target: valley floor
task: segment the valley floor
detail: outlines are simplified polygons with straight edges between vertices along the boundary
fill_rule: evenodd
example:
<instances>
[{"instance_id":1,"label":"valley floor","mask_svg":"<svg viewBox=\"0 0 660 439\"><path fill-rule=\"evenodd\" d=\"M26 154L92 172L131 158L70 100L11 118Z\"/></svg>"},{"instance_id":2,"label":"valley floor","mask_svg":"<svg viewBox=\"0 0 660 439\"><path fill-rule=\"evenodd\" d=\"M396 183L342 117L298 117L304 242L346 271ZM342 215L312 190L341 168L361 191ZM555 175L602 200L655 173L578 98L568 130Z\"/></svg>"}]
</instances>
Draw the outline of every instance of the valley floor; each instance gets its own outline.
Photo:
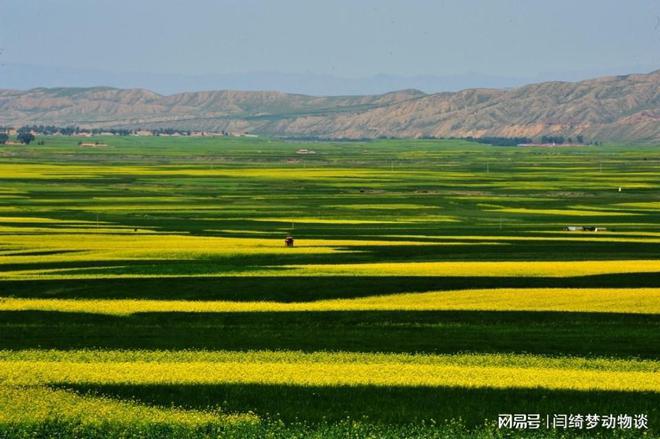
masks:
<instances>
[{"instance_id":1,"label":"valley floor","mask_svg":"<svg viewBox=\"0 0 660 439\"><path fill-rule=\"evenodd\" d=\"M660 147L609 146L551 149L495 147L460 141L428 140L314 143L314 156L296 156L300 143L250 138L100 138L108 148L80 149L73 138L52 137L43 145L2 147L0 158L0 437L438 437L658 437L660 411ZM538 430L497 428L498 414L539 414L543 422ZM553 415L598 415L597 426L552 427ZM598 232L566 231L572 225L607 228ZM287 234L295 238L294 248L283 246ZM612 431L606 419L622 416Z\"/></svg>"}]
</instances>

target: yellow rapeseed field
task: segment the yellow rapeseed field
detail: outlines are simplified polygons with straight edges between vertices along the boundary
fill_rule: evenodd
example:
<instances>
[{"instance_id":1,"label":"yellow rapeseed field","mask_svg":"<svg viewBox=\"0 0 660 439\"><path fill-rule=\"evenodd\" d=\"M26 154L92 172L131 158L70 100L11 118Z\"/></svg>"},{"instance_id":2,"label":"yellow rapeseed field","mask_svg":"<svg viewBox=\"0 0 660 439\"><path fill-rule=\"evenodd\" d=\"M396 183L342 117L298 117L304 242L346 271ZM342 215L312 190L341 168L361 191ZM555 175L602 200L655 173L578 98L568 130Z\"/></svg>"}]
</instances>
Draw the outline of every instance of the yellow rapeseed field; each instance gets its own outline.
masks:
<instances>
[{"instance_id":1,"label":"yellow rapeseed field","mask_svg":"<svg viewBox=\"0 0 660 439\"><path fill-rule=\"evenodd\" d=\"M289 266L295 273L306 274L324 275L389 276L483 276L533 276L554 277L581 276L614 273L641 273L660 272L660 260L607 260L603 261L472 261L450 262L401 262L379 263L331 264L313 264Z\"/></svg>"},{"instance_id":2,"label":"yellow rapeseed field","mask_svg":"<svg viewBox=\"0 0 660 439\"><path fill-rule=\"evenodd\" d=\"M46 145L8 147L0 164L0 336L0 437L175 437L498 437L506 433L495 429L497 414L521 409L537 413L644 413L657 420L660 383L657 330L660 314L660 271L656 151L625 148L498 148L453 140L352 142L314 143L317 156L297 157L298 142L230 138L198 139L111 137L109 148L78 148L78 138L48 137ZM290 434L298 421L306 428L349 426L332 434ZM607 227L597 233L567 231L569 225ZM443 420L466 426L458 436L440 426ZM282 239L292 233L296 246L287 249ZM409 423L418 434L400 434ZM356 424L370 425L356 434Z\"/></svg>"},{"instance_id":3,"label":"yellow rapeseed field","mask_svg":"<svg viewBox=\"0 0 660 439\"><path fill-rule=\"evenodd\" d=\"M287 303L263 301L204 301L116 299L38 299L0 298L0 311L42 311L92 313L119 315L150 312L198 312L202 313L225 312L359 311L428 311L432 310L501 311L539 311L594 312L660 314L660 288L618 289L500 289L468 290L399 294L346 299L340 299Z\"/></svg>"},{"instance_id":4,"label":"yellow rapeseed field","mask_svg":"<svg viewBox=\"0 0 660 439\"><path fill-rule=\"evenodd\" d=\"M14 424L24 422L48 422L64 420L81 424L99 426L113 424L118 426L160 424L186 428L197 427L218 422L233 424L258 422L258 417L248 414L233 415L172 408L161 408L130 401L124 401L96 396L83 396L66 390L49 388L42 386L11 386L0 384L0 424Z\"/></svg>"},{"instance_id":5,"label":"yellow rapeseed field","mask_svg":"<svg viewBox=\"0 0 660 439\"><path fill-rule=\"evenodd\" d=\"M494 212L509 213L529 215L551 215L585 217L608 216L625 216L636 215L636 213L604 210L594 210L572 209L541 209L519 208L506 208L502 208L490 210Z\"/></svg>"},{"instance_id":6,"label":"yellow rapeseed field","mask_svg":"<svg viewBox=\"0 0 660 439\"><path fill-rule=\"evenodd\" d=\"M418 364L438 366L458 366L512 368L522 369L539 368L577 370L660 372L660 361L651 359L561 356L550 356L526 354L494 353L481 354L475 353L448 354L396 353L372 353L345 351L332 352L322 351L307 352L286 350L213 351L205 350L106 350L90 349L76 350L29 349L25 350L0 350L0 362L29 361L83 363L212 363L296 363L371 364L375 365Z\"/></svg>"},{"instance_id":7,"label":"yellow rapeseed field","mask_svg":"<svg viewBox=\"0 0 660 439\"><path fill-rule=\"evenodd\" d=\"M416 387L420 386L443 387L492 388L534 388L584 390L637 391L660 392L660 375L655 371L628 371L533 367L520 367L395 363L346 363L334 362L330 356L327 361L306 362L301 360L292 363L279 361L244 362L240 361L190 362L101 362L37 361L4 360L0 362L0 384L16 386L58 384L201 384L237 383L246 384L280 384L304 386L343 386L360 385Z\"/></svg>"}]
</instances>

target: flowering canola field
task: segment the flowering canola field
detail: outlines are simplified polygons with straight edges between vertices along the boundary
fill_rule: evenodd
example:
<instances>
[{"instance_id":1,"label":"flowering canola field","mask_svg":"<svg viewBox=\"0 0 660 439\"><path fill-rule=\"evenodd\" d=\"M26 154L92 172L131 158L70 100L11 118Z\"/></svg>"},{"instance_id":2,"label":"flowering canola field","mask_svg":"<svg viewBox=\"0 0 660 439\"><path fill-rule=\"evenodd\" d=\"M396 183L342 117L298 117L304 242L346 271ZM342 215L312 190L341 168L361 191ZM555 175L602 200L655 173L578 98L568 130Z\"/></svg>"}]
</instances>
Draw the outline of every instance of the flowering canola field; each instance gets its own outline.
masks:
<instances>
[{"instance_id":1,"label":"flowering canola field","mask_svg":"<svg viewBox=\"0 0 660 439\"><path fill-rule=\"evenodd\" d=\"M656 436L660 421L660 213L658 209L660 149L652 147L601 146L538 150L494 147L455 140L395 140L351 143L318 142L313 156L296 156L300 144L264 139L104 138L108 149L80 150L74 138L52 137L44 145L4 147L0 159L0 437L505 437L495 424L499 413L644 414L650 421L644 430L618 430L620 437ZM519 432L520 437L571 437L586 432L546 429L537 433ZM567 226L599 227L599 232L568 231ZM287 234L296 238L293 248L283 246Z\"/></svg>"}]
</instances>

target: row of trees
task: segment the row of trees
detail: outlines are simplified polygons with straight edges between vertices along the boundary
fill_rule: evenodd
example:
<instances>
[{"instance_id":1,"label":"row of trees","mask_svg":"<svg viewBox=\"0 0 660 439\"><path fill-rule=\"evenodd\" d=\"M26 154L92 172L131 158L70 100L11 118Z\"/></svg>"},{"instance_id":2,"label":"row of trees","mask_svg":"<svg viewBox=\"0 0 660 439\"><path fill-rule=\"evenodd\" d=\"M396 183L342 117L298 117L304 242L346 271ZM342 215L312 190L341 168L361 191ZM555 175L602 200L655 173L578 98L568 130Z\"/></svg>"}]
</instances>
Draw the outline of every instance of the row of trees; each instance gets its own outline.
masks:
<instances>
[{"instance_id":1,"label":"row of trees","mask_svg":"<svg viewBox=\"0 0 660 439\"><path fill-rule=\"evenodd\" d=\"M466 140L487 144L498 146L516 146L522 144L532 143L532 139L525 137L498 137L489 136L485 137L481 137L477 138L471 137L467 137Z\"/></svg>"},{"instance_id":2,"label":"row of trees","mask_svg":"<svg viewBox=\"0 0 660 439\"><path fill-rule=\"evenodd\" d=\"M19 131L16 137L17 141L23 144L29 144L35 140L35 136L31 132L27 131ZM9 135L5 132L0 132L0 144L6 144L9 140Z\"/></svg>"},{"instance_id":3,"label":"row of trees","mask_svg":"<svg viewBox=\"0 0 660 439\"><path fill-rule=\"evenodd\" d=\"M120 129L114 128L103 128L105 129L97 128L91 129L81 128L76 126L62 127L51 125L27 125L16 130L19 132L28 132L40 135L60 135L69 136L85 134L86 135L98 135L105 133L116 135L128 135L133 134L139 130Z\"/></svg>"},{"instance_id":4,"label":"row of trees","mask_svg":"<svg viewBox=\"0 0 660 439\"><path fill-rule=\"evenodd\" d=\"M92 135L109 134L121 136L133 135L139 133L143 129L101 128L87 129L76 127L60 127L49 125L33 125L31 126L23 126L17 130L17 141L25 144L29 144L36 139L34 134L47 135L63 135L68 136L84 134ZM522 144L530 144L534 142L533 139L526 137L499 137L495 136L475 137L470 136L463 139L480 143L498 146L516 146ZM586 139L581 135L577 135L574 139L571 137L545 135L540 137L540 143L545 144L554 144L561 145L566 143L571 144L575 143L584 144ZM194 133L189 130L184 130L172 128L160 128L149 131L154 136L165 135L174 135L189 136ZM0 127L0 144L5 144L9 139L7 132L10 129ZM229 132L221 131L221 135L229 135ZM432 135L424 138L433 139ZM594 144L600 144L597 142L591 142Z\"/></svg>"},{"instance_id":5,"label":"row of trees","mask_svg":"<svg viewBox=\"0 0 660 439\"><path fill-rule=\"evenodd\" d=\"M76 126L62 127L51 125L27 125L17 129L17 141L26 144L32 143L35 139L35 135L61 135L65 136L86 135L92 136L97 135L106 134L118 136L124 136L135 135L145 131L141 128L136 129L114 128L92 128L94 129L81 128ZM146 130L150 134L155 136L166 135L170 136L174 135L187 136L195 135L195 131L172 128L158 128L151 130ZM14 129L7 127L0 127L0 144L5 144L10 140L8 132ZM223 130L219 134L226 136L231 134ZM44 144L40 141L39 144Z\"/></svg>"},{"instance_id":6,"label":"row of trees","mask_svg":"<svg viewBox=\"0 0 660 439\"><path fill-rule=\"evenodd\" d=\"M563 136L541 136L541 143L546 144L565 144L563 143L574 144L572 143L585 144L583 135L577 135L574 140L571 136L566 138Z\"/></svg>"},{"instance_id":7,"label":"row of trees","mask_svg":"<svg viewBox=\"0 0 660 439\"><path fill-rule=\"evenodd\" d=\"M449 139L458 139L471 141L479 143L497 146L515 146L523 144L531 144L535 143L535 139L527 137L511 137L491 136L477 137L470 136L466 137L449 137ZM583 135L577 135L576 137L552 136L545 135L537 138L539 143L546 144L586 144L586 142ZM430 136L419 136L418 139L437 139L440 137ZM382 136L377 137L381 139L393 138L394 137ZM601 143L594 141L590 143L597 145Z\"/></svg>"},{"instance_id":8,"label":"row of trees","mask_svg":"<svg viewBox=\"0 0 660 439\"><path fill-rule=\"evenodd\" d=\"M31 142L35 140L35 136L34 135L30 129L26 127L22 127L17 131L17 135L16 137L19 142L27 145L31 143Z\"/></svg>"},{"instance_id":9,"label":"row of trees","mask_svg":"<svg viewBox=\"0 0 660 439\"><path fill-rule=\"evenodd\" d=\"M120 136L126 136L138 134L139 132L148 131L153 135L172 135L189 136L193 135L194 131L174 128L158 128L149 130L145 130L141 128L134 129L118 128L94 128L90 129L77 127L78 126L61 127L50 125L30 125L21 127L18 131L25 131L40 135L62 135L66 136L83 135L95 135L108 134ZM227 136L231 134L223 130L220 134ZM7 130L0 128L0 132Z\"/></svg>"},{"instance_id":10,"label":"row of trees","mask_svg":"<svg viewBox=\"0 0 660 439\"><path fill-rule=\"evenodd\" d=\"M31 143L35 140L35 136L33 134L29 133L23 133L17 135L17 141L21 143L26 145ZM6 144L9 140L9 136L5 133L1 133L0 136L0 144Z\"/></svg>"},{"instance_id":11,"label":"row of trees","mask_svg":"<svg viewBox=\"0 0 660 439\"><path fill-rule=\"evenodd\" d=\"M4 127L0 126L0 144L4 144L9 140L9 136L8 133L10 129L9 127Z\"/></svg>"},{"instance_id":12,"label":"row of trees","mask_svg":"<svg viewBox=\"0 0 660 439\"><path fill-rule=\"evenodd\" d=\"M522 144L530 144L534 143L534 139L526 137L505 137L487 136L485 137L467 137L466 140L498 146L514 146ZM583 135L577 135L575 138L558 135L552 136L548 135L544 135L539 138L540 144L554 144L558 145L567 144L586 144L585 140ZM594 141L593 144L599 144L598 142Z\"/></svg>"}]
</instances>

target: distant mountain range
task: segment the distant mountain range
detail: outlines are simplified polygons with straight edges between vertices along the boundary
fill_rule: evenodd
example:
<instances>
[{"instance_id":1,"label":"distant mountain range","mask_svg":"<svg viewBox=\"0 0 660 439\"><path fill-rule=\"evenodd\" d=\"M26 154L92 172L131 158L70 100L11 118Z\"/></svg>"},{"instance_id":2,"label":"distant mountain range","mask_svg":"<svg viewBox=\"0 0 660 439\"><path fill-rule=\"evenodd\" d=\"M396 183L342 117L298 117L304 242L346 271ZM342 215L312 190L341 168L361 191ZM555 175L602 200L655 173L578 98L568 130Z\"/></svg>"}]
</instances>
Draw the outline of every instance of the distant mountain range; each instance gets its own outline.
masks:
<instances>
[{"instance_id":1,"label":"distant mountain range","mask_svg":"<svg viewBox=\"0 0 660 439\"><path fill-rule=\"evenodd\" d=\"M427 94L417 90L405 90L376 95L320 97L267 91L210 91L182 93L166 96L142 89L120 89L104 87L80 88L38 88L25 91L0 90L0 125L11 126L38 124L62 126L144 128L175 128L212 131L249 132L275 136L336 138L411 137L465 137L469 136L536 137L544 135L583 136L588 140L646 143L660 143L660 70L651 73L605 77L577 82L546 82L509 89L476 88L453 92Z\"/></svg>"},{"instance_id":2,"label":"distant mountain range","mask_svg":"<svg viewBox=\"0 0 660 439\"><path fill-rule=\"evenodd\" d=\"M430 93L441 91L456 91L476 86L492 88L507 88L545 80L526 77L501 76L476 73L468 73L449 75L423 75L409 76L378 74L370 76L354 78L308 72L296 73L257 71L234 73L192 75L168 73L120 72L52 66L17 64L0 64L0 88L7 88L24 90L39 87L90 87L102 85L118 88L147 88L160 94L168 95L190 91L213 90L240 90L249 91L276 90L289 93L317 96L362 95L382 94L394 90L414 88ZM586 72L562 72L544 75L553 79L559 77L564 80L578 80L600 75L591 75ZM635 71L651 71L653 67L638 66ZM610 73L617 74L619 70Z\"/></svg>"}]
</instances>

